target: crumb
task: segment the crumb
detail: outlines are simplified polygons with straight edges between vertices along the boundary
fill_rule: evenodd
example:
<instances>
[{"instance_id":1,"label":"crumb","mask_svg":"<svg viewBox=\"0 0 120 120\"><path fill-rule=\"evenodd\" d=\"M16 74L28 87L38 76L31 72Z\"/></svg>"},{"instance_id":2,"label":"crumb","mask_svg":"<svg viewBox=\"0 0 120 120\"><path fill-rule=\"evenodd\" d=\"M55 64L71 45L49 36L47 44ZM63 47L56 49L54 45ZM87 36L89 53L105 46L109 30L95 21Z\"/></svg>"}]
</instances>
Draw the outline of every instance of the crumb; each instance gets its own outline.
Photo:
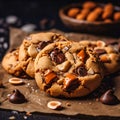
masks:
<instances>
[{"instance_id":1,"label":"crumb","mask_svg":"<svg viewBox=\"0 0 120 120\"><path fill-rule=\"evenodd\" d=\"M71 106L71 104L67 102L66 105L67 106Z\"/></svg>"}]
</instances>

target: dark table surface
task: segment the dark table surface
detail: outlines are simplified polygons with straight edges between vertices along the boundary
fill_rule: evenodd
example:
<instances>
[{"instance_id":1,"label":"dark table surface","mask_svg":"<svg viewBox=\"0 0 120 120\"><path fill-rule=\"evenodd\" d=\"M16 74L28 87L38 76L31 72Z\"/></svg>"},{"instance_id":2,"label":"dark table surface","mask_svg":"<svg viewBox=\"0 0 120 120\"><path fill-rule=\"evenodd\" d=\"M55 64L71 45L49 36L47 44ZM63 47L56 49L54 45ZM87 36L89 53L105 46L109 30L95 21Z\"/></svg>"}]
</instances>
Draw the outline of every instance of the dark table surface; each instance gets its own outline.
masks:
<instances>
[{"instance_id":1,"label":"dark table surface","mask_svg":"<svg viewBox=\"0 0 120 120\"><path fill-rule=\"evenodd\" d=\"M58 12L60 8L68 4L83 1L81 0L40 0L15 0L3 1L1 0L0 3L0 21L3 20L5 21L6 17L11 15L15 15L16 16L20 19L21 23L21 24L16 27L20 28L26 24L33 24L37 25L36 30L48 30L54 28L61 30L65 32L75 32L66 28L62 23L59 17ZM7 120L10 118L8 117L14 116L15 118L15 120L26 120L24 119L31 120L95 120L96 118L96 117L88 116L90 117L82 116L62 116L46 114L38 113L34 113L30 116L27 116L26 113L20 113L16 111L12 111L4 110L0 109L0 120ZM9 34L8 25L6 28L6 25L3 27L3 25L0 25L0 28L4 28L5 28L8 32L6 36L3 37L5 37L5 41L8 45L5 49L5 51L3 47L1 48L0 49L0 61L7 50L9 46ZM111 2L116 5L120 5L120 1L118 0L95 0L93 1L108 3L106 2ZM112 120L116 120L118 118L112 118L106 117L106 119ZM97 118L99 120L103 120L102 116L101 118ZM4 44L2 43L0 43L0 44ZM2 37L1 35L0 37ZM14 28L14 25L13 26Z\"/></svg>"}]
</instances>

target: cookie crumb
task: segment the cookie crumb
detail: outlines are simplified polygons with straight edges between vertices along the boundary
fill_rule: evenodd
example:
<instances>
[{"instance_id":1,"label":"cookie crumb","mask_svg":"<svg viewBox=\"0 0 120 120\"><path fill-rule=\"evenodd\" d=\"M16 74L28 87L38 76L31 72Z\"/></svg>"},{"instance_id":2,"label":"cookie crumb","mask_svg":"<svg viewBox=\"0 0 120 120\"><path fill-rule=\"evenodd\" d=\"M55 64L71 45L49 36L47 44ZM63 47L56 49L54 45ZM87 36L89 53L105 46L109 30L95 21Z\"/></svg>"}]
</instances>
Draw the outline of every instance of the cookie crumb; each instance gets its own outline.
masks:
<instances>
[{"instance_id":1,"label":"cookie crumb","mask_svg":"<svg viewBox=\"0 0 120 120\"><path fill-rule=\"evenodd\" d=\"M66 106L70 107L68 106L70 106L72 105L68 102L67 101Z\"/></svg>"}]
</instances>

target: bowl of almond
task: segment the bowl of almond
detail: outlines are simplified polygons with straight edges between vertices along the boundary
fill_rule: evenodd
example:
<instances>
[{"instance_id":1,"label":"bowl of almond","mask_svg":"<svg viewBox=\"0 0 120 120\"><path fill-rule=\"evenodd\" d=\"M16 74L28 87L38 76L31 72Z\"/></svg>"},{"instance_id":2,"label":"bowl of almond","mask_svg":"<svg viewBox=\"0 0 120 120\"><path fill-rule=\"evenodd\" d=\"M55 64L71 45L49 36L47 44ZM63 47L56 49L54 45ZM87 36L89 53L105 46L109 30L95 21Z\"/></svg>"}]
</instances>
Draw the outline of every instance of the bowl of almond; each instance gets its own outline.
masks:
<instances>
[{"instance_id":1,"label":"bowl of almond","mask_svg":"<svg viewBox=\"0 0 120 120\"><path fill-rule=\"evenodd\" d=\"M112 4L111 3L103 4L90 1L87 1L87 2L76 4L71 4L60 9L59 12L60 19L61 19L64 25L72 30L82 32L96 33L109 34L118 34L120 30L120 7L116 6L115 6Z\"/></svg>"}]
</instances>

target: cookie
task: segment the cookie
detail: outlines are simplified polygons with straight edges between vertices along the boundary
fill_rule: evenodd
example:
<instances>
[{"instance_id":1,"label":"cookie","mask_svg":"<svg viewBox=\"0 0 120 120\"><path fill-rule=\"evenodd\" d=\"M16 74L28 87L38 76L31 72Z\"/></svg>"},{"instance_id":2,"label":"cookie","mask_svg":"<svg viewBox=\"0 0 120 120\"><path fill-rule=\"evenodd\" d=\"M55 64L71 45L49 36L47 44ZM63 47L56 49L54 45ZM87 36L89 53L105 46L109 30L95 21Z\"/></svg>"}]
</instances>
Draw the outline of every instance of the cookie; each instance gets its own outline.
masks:
<instances>
[{"instance_id":1,"label":"cookie","mask_svg":"<svg viewBox=\"0 0 120 120\"><path fill-rule=\"evenodd\" d=\"M102 69L101 64L98 60L97 56L95 56L94 52L90 49L83 47L78 43L80 42L74 42L70 41L68 42L59 42L53 43L47 46L42 50L38 54L35 60L35 79L37 84L39 88L47 93L52 96L57 97L63 97L70 98L79 97L87 95L96 89L100 84L103 77Z\"/></svg>"},{"instance_id":2,"label":"cookie","mask_svg":"<svg viewBox=\"0 0 120 120\"><path fill-rule=\"evenodd\" d=\"M27 77L25 73L21 67L18 57L19 56L18 52L19 54L19 48L14 50L13 50L7 53L4 57L2 61L2 66L8 73L13 75L16 76L21 77L25 77L26 76Z\"/></svg>"},{"instance_id":3,"label":"cookie","mask_svg":"<svg viewBox=\"0 0 120 120\"><path fill-rule=\"evenodd\" d=\"M90 47L91 48L95 50L93 51L97 54L98 54L100 60L104 65L105 70L105 74L108 75L112 73L114 73L120 70L120 51L119 42L116 42L106 43L102 41L81 41L80 44L84 46Z\"/></svg>"},{"instance_id":4,"label":"cookie","mask_svg":"<svg viewBox=\"0 0 120 120\"><path fill-rule=\"evenodd\" d=\"M36 56L38 53L40 51L46 46L51 43L58 41L66 41L67 39L63 36L59 34L50 32L46 32L44 33L40 33L32 34L25 38L23 42L20 47L19 54L19 60L21 64L21 66L26 73L31 77L33 78L34 76L34 60L36 57Z\"/></svg>"}]
</instances>

